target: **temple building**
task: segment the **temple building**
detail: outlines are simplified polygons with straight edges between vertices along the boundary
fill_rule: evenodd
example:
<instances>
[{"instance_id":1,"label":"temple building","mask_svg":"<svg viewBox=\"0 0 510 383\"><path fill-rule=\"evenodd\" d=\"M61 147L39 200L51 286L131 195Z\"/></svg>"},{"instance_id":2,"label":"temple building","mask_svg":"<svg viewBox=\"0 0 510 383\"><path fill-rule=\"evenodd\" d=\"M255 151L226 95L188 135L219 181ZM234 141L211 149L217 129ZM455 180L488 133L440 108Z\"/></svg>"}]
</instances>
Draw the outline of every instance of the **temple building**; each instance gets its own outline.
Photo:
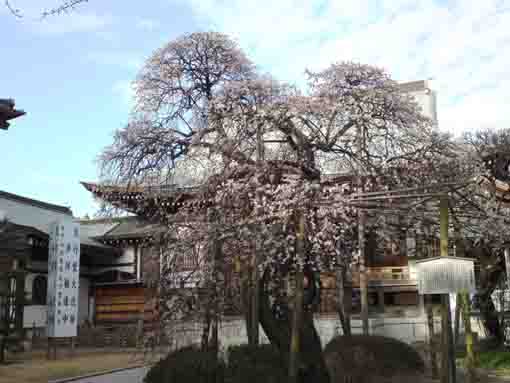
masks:
<instances>
[{"instance_id":1,"label":"temple building","mask_svg":"<svg viewBox=\"0 0 510 383\"><path fill-rule=\"evenodd\" d=\"M62 219L73 219L80 223L80 270L78 316L78 324L106 324L138 322L144 315L144 307L145 303L142 274L143 243L152 235L158 231L156 227L141 222L135 217L108 219L84 220L74 219L70 208L40 201L0 190L0 274L16 271L24 275L21 285L24 290L24 308L21 320L25 329L42 328L46 327L46 298L47 290L49 230L52 223ZM6 288L0 281L0 289Z\"/></svg>"}]
</instances>

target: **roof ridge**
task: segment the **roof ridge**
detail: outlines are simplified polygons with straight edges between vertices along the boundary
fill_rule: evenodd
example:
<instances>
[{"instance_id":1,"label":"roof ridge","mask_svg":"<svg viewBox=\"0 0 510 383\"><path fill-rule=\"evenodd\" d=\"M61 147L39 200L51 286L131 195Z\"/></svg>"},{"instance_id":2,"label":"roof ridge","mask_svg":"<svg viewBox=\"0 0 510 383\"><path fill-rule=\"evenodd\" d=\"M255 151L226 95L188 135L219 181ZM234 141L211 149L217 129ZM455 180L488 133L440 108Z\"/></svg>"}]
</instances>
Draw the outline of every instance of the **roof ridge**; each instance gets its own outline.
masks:
<instances>
[{"instance_id":1,"label":"roof ridge","mask_svg":"<svg viewBox=\"0 0 510 383\"><path fill-rule=\"evenodd\" d=\"M84 219L80 218L79 221L80 224L89 224L108 223L108 222L115 223L122 223L125 221L135 218L138 218L135 216L128 216L124 217L110 217L100 218Z\"/></svg>"},{"instance_id":2,"label":"roof ridge","mask_svg":"<svg viewBox=\"0 0 510 383\"><path fill-rule=\"evenodd\" d=\"M62 212L68 214L72 216L73 214L71 208L66 206L58 205L27 197L15 194L0 190L0 197L28 204L45 209L50 210Z\"/></svg>"}]
</instances>

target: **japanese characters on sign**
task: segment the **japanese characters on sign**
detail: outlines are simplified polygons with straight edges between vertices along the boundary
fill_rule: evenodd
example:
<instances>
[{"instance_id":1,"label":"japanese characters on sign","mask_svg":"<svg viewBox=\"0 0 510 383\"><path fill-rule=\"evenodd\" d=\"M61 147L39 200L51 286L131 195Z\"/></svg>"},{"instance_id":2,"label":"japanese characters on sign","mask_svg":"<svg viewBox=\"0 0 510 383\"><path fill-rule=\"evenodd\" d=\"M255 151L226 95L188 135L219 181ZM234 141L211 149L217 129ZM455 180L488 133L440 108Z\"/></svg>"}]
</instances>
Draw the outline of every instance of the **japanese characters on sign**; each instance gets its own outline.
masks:
<instances>
[{"instance_id":1,"label":"japanese characters on sign","mask_svg":"<svg viewBox=\"0 0 510 383\"><path fill-rule=\"evenodd\" d=\"M473 259L457 257L436 257L422 260L417 262L418 290L420 294L443 294L465 292L474 293L476 289L475 283L474 266Z\"/></svg>"},{"instance_id":2,"label":"japanese characters on sign","mask_svg":"<svg viewBox=\"0 0 510 383\"><path fill-rule=\"evenodd\" d=\"M53 223L50 229L50 235L48 265L48 291L47 295L48 317L48 325L47 327L48 337L73 337L77 335L78 310L79 284L80 245L79 230L79 224L70 220L64 220Z\"/></svg>"}]
</instances>

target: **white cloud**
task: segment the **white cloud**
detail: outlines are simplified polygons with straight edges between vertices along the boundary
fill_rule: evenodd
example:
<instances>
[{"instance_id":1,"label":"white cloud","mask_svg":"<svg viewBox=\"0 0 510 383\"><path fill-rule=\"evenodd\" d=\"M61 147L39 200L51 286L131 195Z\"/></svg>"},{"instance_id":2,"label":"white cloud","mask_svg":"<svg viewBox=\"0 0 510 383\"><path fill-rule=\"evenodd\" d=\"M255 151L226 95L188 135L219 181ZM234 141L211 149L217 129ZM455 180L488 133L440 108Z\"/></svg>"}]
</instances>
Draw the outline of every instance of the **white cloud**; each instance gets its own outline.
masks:
<instances>
[{"instance_id":1,"label":"white cloud","mask_svg":"<svg viewBox=\"0 0 510 383\"><path fill-rule=\"evenodd\" d=\"M304 0L256 1L240 0L175 0L189 5L204 30L210 29L222 31L235 37L255 62L281 79L302 82L304 68L320 69L335 61L353 60L385 67L395 79L403 81L434 77L438 96L438 112L441 128L452 131L472 130L486 126L510 127L510 116L504 103L510 79L510 8L506 0L452 0L448 2L405 0L374 1L366 0L326 0L321 3Z\"/></svg>"}]
</instances>

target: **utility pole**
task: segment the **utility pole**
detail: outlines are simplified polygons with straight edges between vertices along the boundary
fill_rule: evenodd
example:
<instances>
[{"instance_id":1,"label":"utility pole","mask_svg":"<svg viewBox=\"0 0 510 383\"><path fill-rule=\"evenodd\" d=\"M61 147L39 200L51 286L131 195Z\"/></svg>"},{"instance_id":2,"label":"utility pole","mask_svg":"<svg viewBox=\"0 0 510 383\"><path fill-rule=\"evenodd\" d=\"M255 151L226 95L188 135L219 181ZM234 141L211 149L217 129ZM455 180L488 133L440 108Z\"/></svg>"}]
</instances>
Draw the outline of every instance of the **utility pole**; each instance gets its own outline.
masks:
<instances>
[{"instance_id":1,"label":"utility pole","mask_svg":"<svg viewBox=\"0 0 510 383\"><path fill-rule=\"evenodd\" d=\"M442 316L441 328L442 332L441 343L441 370L440 383L456 383L456 376L455 353L453 341L453 335L451 319L450 302L450 298L449 294L442 294L441 297L442 308L441 312ZM449 222L448 195L440 197L440 256L444 257L448 257L448 236Z\"/></svg>"}]
</instances>

